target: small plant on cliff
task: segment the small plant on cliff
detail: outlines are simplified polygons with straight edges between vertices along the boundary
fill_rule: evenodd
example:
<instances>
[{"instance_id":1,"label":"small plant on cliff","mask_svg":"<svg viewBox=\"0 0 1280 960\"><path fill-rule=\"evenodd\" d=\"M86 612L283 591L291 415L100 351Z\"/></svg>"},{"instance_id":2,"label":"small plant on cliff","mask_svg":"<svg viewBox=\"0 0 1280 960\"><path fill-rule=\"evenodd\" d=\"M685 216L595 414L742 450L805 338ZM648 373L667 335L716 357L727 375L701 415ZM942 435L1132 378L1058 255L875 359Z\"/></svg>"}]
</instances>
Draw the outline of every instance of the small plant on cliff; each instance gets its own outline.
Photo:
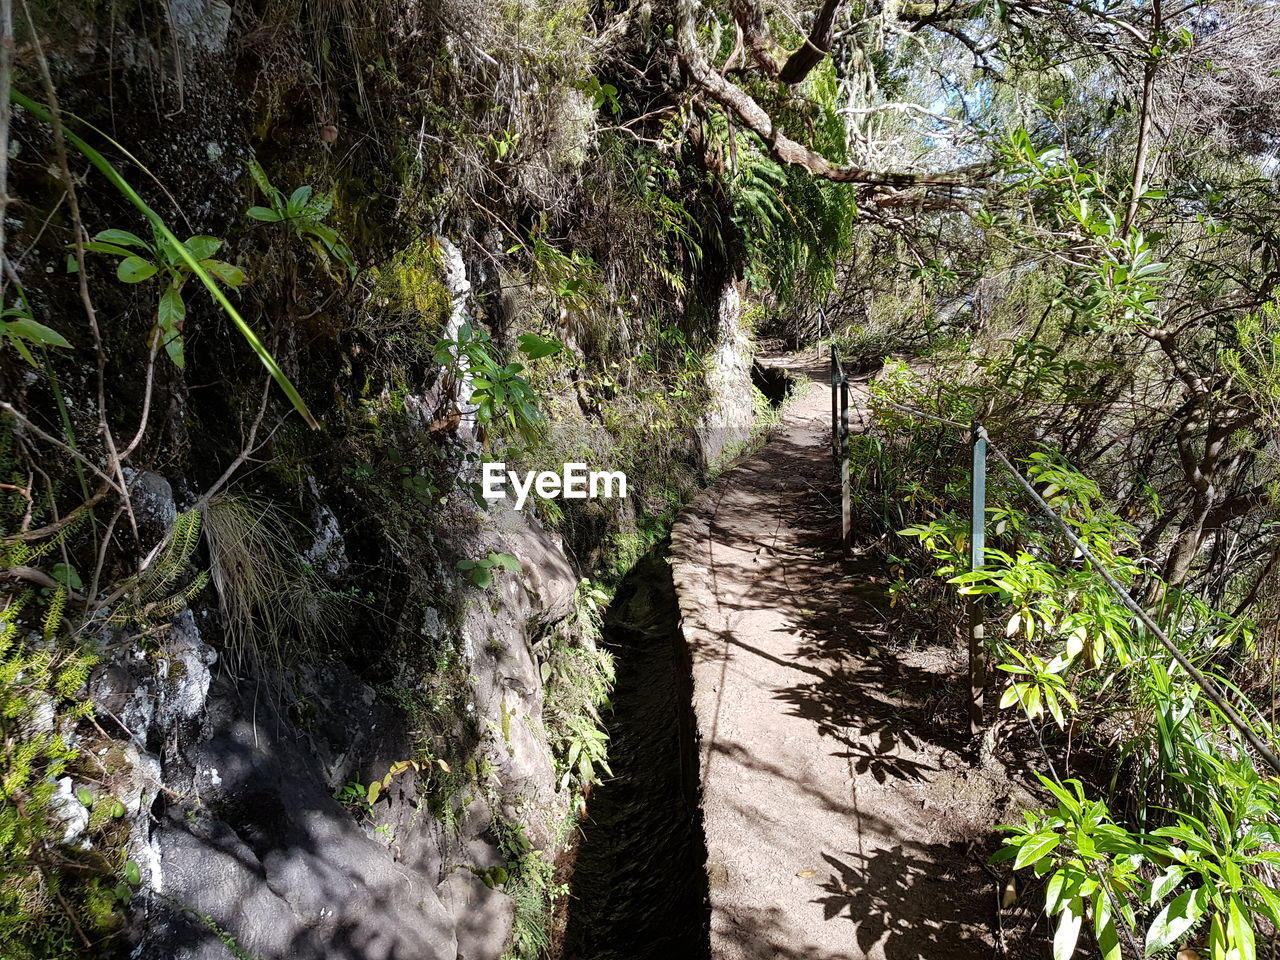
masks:
<instances>
[{"instance_id":1,"label":"small plant on cliff","mask_svg":"<svg viewBox=\"0 0 1280 960\"><path fill-rule=\"evenodd\" d=\"M608 600L608 592L584 578L575 595L575 617L560 629L537 642L534 648L540 662L540 672L545 688L543 718L555 755L559 790L587 788L612 772L607 762L608 736L603 727L601 710L609 707L609 695L614 677L613 657L599 646L603 609Z\"/></svg>"},{"instance_id":2,"label":"small plant on cliff","mask_svg":"<svg viewBox=\"0 0 1280 960\"><path fill-rule=\"evenodd\" d=\"M64 125L62 131L66 141L82 154L148 221L158 238L163 239L207 289L214 300L228 316L275 381L310 427L317 430L319 425L294 385L221 289L218 278L205 269L160 217L102 153ZM9 93L10 101L56 129L55 112L13 88ZM113 145L129 156L128 151L112 140Z\"/></svg>"},{"instance_id":3,"label":"small plant on cliff","mask_svg":"<svg viewBox=\"0 0 1280 960\"><path fill-rule=\"evenodd\" d=\"M197 235L180 242L184 250L180 251L166 236L156 232L151 243L128 231L109 228L99 233L84 248L93 252L121 257L116 273L121 283L140 284L158 275L168 281L159 298L152 337L158 337L167 354L180 369L185 366L183 328L187 312L182 290L198 267L227 287L238 288L246 281L244 271L239 267L214 257L224 242L212 236Z\"/></svg>"},{"instance_id":4,"label":"small plant on cliff","mask_svg":"<svg viewBox=\"0 0 1280 960\"><path fill-rule=\"evenodd\" d=\"M352 278L356 272L354 257L349 247L335 228L324 222L333 208L333 194L316 193L310 185L300 186L287 196L272 184L260 164L251 158L248 165L252 178L268 200L269 206L252 206L246 215L261 222L280 223L295 236L308 242L327 269L332 259L341 263Z\"/></svg>"},{"instance_id":5,"label":"small plant on cliff","mask_svg":"<svg viewBox=\"0 0 1280 960\"><path fill-rule=\"evenodd\" d=\"M92 934L97 939L110 933L118 923L117 866L109 846L101 850L97 842L116 818L119 804L113 797L93 803L85 830L93 845L83 848L68 843L64 807L77 802L59 795L58 782L79 755L66 732L93 709L80 693L95 658L73 642L58 639L68 591L62 586L51 593L43 615L28 619L36 611L37 591L30 589L9 595L0 609L0 733L6 746L0 761L0 956L17 960L56 960L78 956Z\"/></svg>"},{"instance_id":6,"label":"small plant on cliff","mask_svg":"<svg viewBox=\"0 0 1280 960\"><path fill-rule=\"evenodd\" d=\"M35 320L28 305L23 301L0 312L0 340L12 344L14 348L25 361L34 367L38 365L27 344L47 347L70 348L71 344L60 334Z\"/></svg>"},{"instance_id":7,"label":"small plant on cliff","mask_svg":"<svg viewBox=\"0 0 1280 960\"><path fill-rule=\"evenodd\" d=\"M511 554L491 552L486 557L478 560L462 559L457 564L458 571L464 573L472 584L481 589L486 588L493 582L494 570L520 573L521 567L519 560Z\"/></svg>"},{"instance_id":8,"label":"small plant on cliff","mask_svg":"<svg viewBox=\"0 0 1280 960\"><path fill-rule=\"evenodd\" d=\"M503 365L493 357L491 337L485 330L475 328L468 322L463 322L456 337L438 340L433 353L435 361L445 367L455 379L469 378L473 389L468 401L476 406L476 419L479 426L485 427L505 414L507 420L526 442L532 443L537 439L543 424L543 417L537 406L538 398L522 372L526 369L522 363L514 362ZM560 342L530 333L519 336L520 349L527 359L534 360L553 355L562 349Z\"/></svg>"}]
</instances>

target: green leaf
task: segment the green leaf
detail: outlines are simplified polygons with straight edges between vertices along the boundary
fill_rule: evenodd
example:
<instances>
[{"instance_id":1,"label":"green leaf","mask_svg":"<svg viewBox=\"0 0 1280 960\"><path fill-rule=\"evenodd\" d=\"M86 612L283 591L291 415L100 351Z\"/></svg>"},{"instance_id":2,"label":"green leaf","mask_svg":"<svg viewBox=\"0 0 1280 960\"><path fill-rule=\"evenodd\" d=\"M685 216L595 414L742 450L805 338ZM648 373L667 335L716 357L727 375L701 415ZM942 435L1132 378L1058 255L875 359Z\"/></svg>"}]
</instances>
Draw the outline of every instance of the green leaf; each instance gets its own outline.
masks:
<instances>
[{"instance_id":1,"label":"green leaf","mask_svg":"<svg viewBox=\"0 0 1280 960\"><path fill-rule=\"evenodd\" d=\"M156 274L158 268L155 264L136 256L131 256L121 261L117 269L117 276L120 281L132 284L143 282Z\"/></svg>"},{"instance_id":2,"label":"green leaf","mask_svg":"<svg viewBox=\"0 0 1280 960\"><path fill-rule=\"evenodd\" d=\"M553 355L563 350L563 345L559 340L546 338L532 333L525 333L518 337L519 349L530 361Z\"/></svg>"},{"instance_id":3,"label":"green leaf","mask_svg":"<svg viewBox=\"0 0 1280 960\"><path fill-rule=\"evenodd\" d=\"M222 245L223 241L215 237L206 235L197 235L189 238L186 242L186 248L196 260L205 260L214 256Z\"/></svg>"},{"instance_id":4,"label":"green leaf","mask_svg":"<svg viewBox=\"0 0 1280 960\"><path fill-rule=\"evenodd\" d=\"M334 200L332 194L317 194L307 203L306 208L303 212L308 219L317 220L322 220L328 215L332 208Z\"/></svg>"},{"instance_id":5,"label":"green leaf","mask_svg":"<svg viewBox=\"0 0 1280 960\"><path fill-rule=\"evenodd\" d=\"M141 884L141 874L137 862L131 859L126 862L124 866L124 875L127 882L133 886L137 886Z\"/></svg>"},{"instance_id":6,"label":"green leaf","mask_svg":"<svg viewBox=\"0 0 1280 960\"><path fill-rule=\"evenodd\" d=\"M492 583L492 574L488 568L478 566L472 571L471 576L472 581L475 586L482 589L486 588Z\"/></svg>"},{"instance_id":7,"label":"green leaf","mask_svg":"<svg viewBox=\"0 0 1280 960\"><path fill-rule=\"evenodd\" d=\"M126 813L126 809L121 801L116 799L111 809L111 816L116 819L119 819L124 817Z\"/></svg>"},{"instance_id":8,"label":"green leaf","mask_svg":"<svg viewBox=\"0 0 1280 960\"><path fill-rule=\"evenodd\" d=\"M1170 866L1162 875L1152 882L1149 894L1149 903L1153 905L1162 900L1177 887L1186 872L1185 868L1175 864Z\"/></svg>"},{"instance_id":9,"label":"green leaf","mask_svg":"<svg viewBox=\"0 0 1280 960\"><path fill-rule=\"evenodd\" d=\"M163 293L159 302L157 315L160 326L167 331L176 331L178 327L186 318L185 305L179 289L170 285Z\"/></svg>"},{"instance_id":10,"label":"green leaf","mask_svg":"<svg viewBox=\"0 0 1280 960\"><path fill-rule=\"evenodd\" d=\"M1253 927L1246 910L1242 909L1240 902L1236 896L1231 896L1229 904L1227 932L1230 943L1236 952L1235 956L1240 960L1256 960L1256 943Z\"/></svg>"},{"instance_id":11,"label":"green leaf","mask_svg":"<svg viewBox=\"0 0 1280 960\"><path fill-rule=\"evenodd\" d=\"M1150 956L1175 944L1183 934L1192 928L1202 915L1208 888L1203 886L1193 891L1185 892L1165 906L1149 927L1146 938L1145 955Z\"/></svg>"},{"instance_id":12,"label":"green leaf","mask_svg":"<svg viewBox=\"0 0 1280 960\"><path fill-rule=\"evenodd\" d=\"M88 242L83 245L86 251L126 257L135 256L134 252L121 246L109 243L101 242ZM71 261L74 263L74 256Z\"/></svg>"},{"instance_id":13,"label":"green leaf","mask_svg":"<svg viewBox=\"0 0 1280 960\"><path fill-rule=\"evenodd\" d=\"M177 367L182 370L185 366L184 341L180 326L185 318L185 305L179 290L171 285L162 295L158 310L158 323L162 332L162 342L166 352Z\"/></svg>"},{"instance_id":14,"label":"green leaf","mask_svg":"<svg viewBox=\"0 0 1280 960\"><path fill-rule=\"evenodd\" d=\"M149 244L138 236L128 231L117 229L109 229L99 232L93 239L97 241L106 244L134 247L148 248Z\"/></svg>"},{"instance_id":15,"label":"green leaf","mask_svg":"<svg viewBox=\"0 0 1280 960\"><path fill-rule=\"evenodd\" d=\"M76 797L83 806L87 807L91 807L93 803L93 794L87 788L80 788L75 791Z\"/></svg>"},{"instance_id":16,"label":"green leaf","mask_svg":"<svg viewBox=\"0 0 1280 960\"><path fill-rule=\"evenodd\" d=\"M1119 940L1117 928L1112 910L1110 898L1105 889L1099 888L1093 895L1093 922L1095 938L1104 960L1123 960Z\"/></svg>"},{"instance_id":17,"label":"green leaf","mask_svg":"<svg viewBox=\"0 0 1280 960\"><path fill-rule=\"evenodd\" d=\"M64 348L70 348L71 344L60 334L48 327L30 318L23 317L5 322L3 330L7 336L17 336L45 346Z\"/></svg>"},{"instance_id":18,"label":"green leaf","mask_svg":"<svg viewBox=\"0 0 1280 960\"><path fill-rule=\"evenodd\" d=\"M202 261L201 265L213 275L232 288L238 288L246 282L246 275L242 268L226 262L214 259L207 259Z\"/></svg>"},{"instance_id":19,"label":"green leaf","mask_svg":"<svg viewBox=\"0 0 1280 960\"><path fill-rule=\"evenodd\" d=\"M380 781L375 780L369 784L366 793L366 798L369 805L376 803L382 791L382 785Z\"/></svg>"},{"instance_id":20,"label":"green leaf","mask_svg":"<svg viewBox=\"0 0 1280 960\"><path fill-rule=\"evenodd\" d=\"M1040 860L1054 850L1061 841L1061 835L1054 833L1041 833L1033 836L1022 844L1014 863L1014 870L1021 869Z\"/></svg>"},{"instance_id":21,"label":"green leaf","mask_svg":"<svg viewBox=\"0 0 1280 960\"><path fill-rule=\"evenodd\" d=\"M293 192L288 201L288 207L292 215L296 215L301 212L311 197L313 189L310 185L304 185L299 187Z\"/></svg>"},{"instance_id":22,"label":"green leaf","mask_svg":"<svg viewBox=\"0 0 1280 960\"><path fill-rule=\"evenodd\" d=\"M273 210L262 206L252 206L246 212L248 217L265 222L280 222L283 218L280 214Z\"/></svg>"},{"instance_id":23,"label":"green leaf","mask_svg":"<svg viewBox=\"0 0 1280 960\"><path fill-rule=\"evenodd\" d=\"M1053 946L1053 960L1069 960L1074 955L1081 927L1083 915L1083 903L1078 897L1069 901L1063 911L1054 935Z\"/></svg>"},{"instance_id":24,"label":"green leaf","mask_svg":"<svg viewBox=\"0 0 1280 960\"><path fill-rule=\"evenodd\" d=\"M61 562L53 565L49 574L56 580L71 590L78 591L84 587L80 576L74 566Z\"/></svg>"},{"instance_id":25,"label":"green leaf","mask_svg":"<svg viewBox=\"0 0 1280 960\"><path fill-rule=\"evenodd\" d=\"M496 565L507 571L514 572L520 572L522 568L519 560L515 557L509 554L503 553L494 553L489 555Z\"/></svg>"},{"instance_id":26,"label":"green leaf","mask_svg":"<svg viewBox=\"0 0 1280 960\"><path fill-rule=\"evenodd\" d=\"M278 192L270 183L265 171L255 157L250 157L247 164L252 178L263 194L269 197Z\"/></svg>"}]
</instances>

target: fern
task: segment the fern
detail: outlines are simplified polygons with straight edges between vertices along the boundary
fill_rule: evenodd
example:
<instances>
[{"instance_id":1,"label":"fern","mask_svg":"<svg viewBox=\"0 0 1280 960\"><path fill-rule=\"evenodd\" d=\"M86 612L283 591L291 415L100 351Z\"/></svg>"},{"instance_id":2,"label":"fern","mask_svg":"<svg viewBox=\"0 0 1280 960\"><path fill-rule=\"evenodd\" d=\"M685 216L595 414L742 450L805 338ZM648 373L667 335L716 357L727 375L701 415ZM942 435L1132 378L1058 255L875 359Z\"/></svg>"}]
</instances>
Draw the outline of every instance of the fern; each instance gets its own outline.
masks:
<instances>
[{"instance_id":1,"label":"fern","mask_svg":"<svg viewBox=\"0 0 1280 960\"><path fill-rule=\"evenodd\" d=\"M39 560L55 548L67 542L69 538L84 522L90 515L90 511L84 511L76 515L54 534L34 547L22 541L15 541L12 547L25 546L23 563L30 564Z\"/></svg>"},{"instance_id":2,"label":"fern","mask_svg":"<svg viewBox=\"0 0 1280 960\"><path fill-rule=\"evenodd\" d=\"M56 590L50 600L46 612L43 625L43 635L46 641L52 640L64 618L64 613L68 594L65 586L60 586Z\"/></svg>"},{"instance_id":3,"label":"fern","mask_svg":"<svg viewBox=\"0 0 1280 960\"><path fill-rule=\"evenodd\" d=\"M181 577L199 540L201 521L200 511L192 509L177 515L167 545L144 573L141 578L141 596L148 601L158 599Z\"/></svg>"},{"instance_id":4,"label":"fern","mask_svg":"<svg viewBox=\"0 0 1280 960\"><path fill-rule=\"evenodd\" d=\"M136 579L127 591L109 620L115 626L133 622L145 625L156 624L171 617L186 606L209 582L208 573L198 573L186 586L174 589L190 568L191 558L199 542L201 530L201 516L198 510L193 509L177 514L167 543L151 563Z\"/></svg>"}]
</instances>

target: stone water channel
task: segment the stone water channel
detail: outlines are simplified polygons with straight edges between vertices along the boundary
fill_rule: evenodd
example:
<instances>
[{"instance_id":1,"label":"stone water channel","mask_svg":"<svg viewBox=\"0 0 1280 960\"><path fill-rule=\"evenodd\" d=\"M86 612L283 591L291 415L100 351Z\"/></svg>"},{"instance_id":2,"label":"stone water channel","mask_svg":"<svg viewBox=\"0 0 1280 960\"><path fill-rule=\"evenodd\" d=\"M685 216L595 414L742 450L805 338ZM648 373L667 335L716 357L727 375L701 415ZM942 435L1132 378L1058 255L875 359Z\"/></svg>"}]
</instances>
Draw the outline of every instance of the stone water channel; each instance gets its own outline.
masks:
<instances>
[{"instance_id":1,"label":"stone water channel","mask_svg":"<svg viewBox=\"0 0 1280 960\"><path fill-rule=\"evenodd\" d=\"M666 540L633 567L620 586L606 616L604 640L616 657L617 675L607 727L610 735L609 758L614 777L596 788L590 796L572 876L561 960L710 960L707 856L700 806L696 723L692 702L692 669L671 572ZM751 369L752 382L775 408L787 398L793 382L784 371L756 364Z\"/></svg>"},{"instance_id":2,"label":"stone water channel","mask_svg":"<svg viewBox=\"0 0 1280 960\"><path fill-rule=\"evenodd\" d=\"M680 629L679 613L664 543L643 559L623 581L605 619L605 642L616 657L617 675L609 724L611 779L595 788L590 797L572 877L563 960L707 960L709 956L706 854L698 802L698 780L689 655Z\"/></svg>"}]
</instances>

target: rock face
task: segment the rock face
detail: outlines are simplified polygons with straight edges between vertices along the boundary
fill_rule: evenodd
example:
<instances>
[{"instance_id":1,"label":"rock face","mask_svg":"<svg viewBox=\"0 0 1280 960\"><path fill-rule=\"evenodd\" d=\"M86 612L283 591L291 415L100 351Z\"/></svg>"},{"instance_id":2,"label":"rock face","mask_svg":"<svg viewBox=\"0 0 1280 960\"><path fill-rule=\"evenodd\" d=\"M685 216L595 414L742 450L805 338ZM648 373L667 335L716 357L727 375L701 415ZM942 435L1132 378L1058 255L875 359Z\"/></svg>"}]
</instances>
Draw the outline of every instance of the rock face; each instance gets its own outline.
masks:
<instances>
[{"instance_id":1,"label":"rock face","mask_svg":"<svg viewBox=\"0 0 1280 960\"><path fill-rule=\"evenodd\" d=\"M98 551L116 493L86 510L77 568L105 600L97 619L65 630L98 641L101 655L87 686L96 714L77 728L89 771L71 770L54 801L70 844L93 833L75 789L88 779L125 808L104 848L111 885L139 871L123 935L104 925L101 941L140 960L434 960L496 960L510 944L516 905L503 878L513 862L529 856L549 881L571 802L544 721L548 637L574 644L581 577L615 574L658 516L744 441L752 426L749 350L732 263L684 267L672 289L710 292L639 303L654 280L608 220L533 261L529 246L560 229L526 220L543 205L557 217L616 204L560 182L590 162L599 106L574 78L597 65L585 47L545 74L527 74L528 52L502 49L504 5L460 3L315 6L172 0L159 23L141 24L92 3L34 5L64 107L180 236L207 237L249 280L228 293L325 429L308 431L227 314L192 277L183 291L183 365L151 347L162 282L121 283L113 256L98 251L68 280L66 251L73 242L51 134L32 112L14 111L10 221L32 307L76 342L53 358L68 400L61 415L28 371L8 400L39 413L31 422L70 424L89 458L105 459L104 423L133 444L121 470L130 506ZM681 479L575 515L546 510L573 546L527 511L476 508L467 489L499 430L479 423L467 372L437 351L469 321L493 337L494 360L517 361L522 332L561 339L567 355L526 371L543 402L584 431L554 453L621 451L659 472L678 465ZM290 571L248 602L248 621L268 623L257 642L284 650L284 663L240 655L225 582L198 589L216 565L207 492L213 487L278 524ZM683 322L701 354L711 343L710 391L665 392L670 371L640 365L654 332ZM326 245L246 211L308 189L359 268L354 278ZM150 231L140 214L93 171L78 196L84 231ZM205 515L163 596L146 596L142 574L194 509ZM506 99L549 121L510 140L555 139L556 149L490 157ZM468 583L457 563L498 553L520 560L485 587ZM325 642L303 643L294 602L307 584ZM99 345L81 329L80 278L90 282L104 330ZM497 213L482 215L469 190L491 207L495 173L516 196ZM634 425L656 409L678 437L652 440ZM245 561L278 574L269 543ZM99 355L107 356L103 405L94 386ZM618 384L598 370L631 365ZM702 357L675 372L702 377ZM454 137L476 156L456 163ZM69 473L61 489L70 506L77 485ZM490 30L492 56L470 28ZM521 11L514 36L531 36Z\"/></svg>"},{"instance_id":2,"label":"rock face","mask_svg":"<svg viewBox=\"0 0 1280 960\"><path fill-rule=\"evenodd\" d=\"M458 824L446 825L427 809L421 774L411 770L397 776L373 810L358 804L356 814L333 796L335 789L354 779L369 783L415 752L402 713L378 698L373 689L339 663L302 671L287 699L316 707L308 717L286 708L284 691L210 676L213 649L203 643L190 610L180 614L163 647L164 670L136 670L127 655L98 668L90 693L128 729L145 752L129 769L150 771L134 795L134 855L155 894L141 907L139 944L133 955L144 960L222 960L228 935L250 956L358 960L498 958L507 940L513 909L510 898L480 881L475 872L503 864L486 798L475 796ZM476 744L476 759L493 769L493 795L521 803L505 815L520 817L532 843L546 848L563 799L556 794L551 756L541 730L542 682L530 645L534 631L562 619L572 610L577 578L556 539L524 515L506 511L489 516L468 551L504 550L522 558L524 571L501 580L496 591L468 604L458 627L472 677L465 707L489 733Z\"/></svg>"},{"instance_id":3,"label":"rock face","mask_svg":"<svg viewBox=\"0 0 1280 960\"><path fill-rule=\"evenodd\" d=\"M743 323L743 299L736 283L726 283L722 290L718 306L720 335L708 381L716 400L707 411L699 435L705 461L716 468L736 454L751 435L754 423L753 395L750 371L752 360L751 342Z\"/></svg>"}]
</instances>

